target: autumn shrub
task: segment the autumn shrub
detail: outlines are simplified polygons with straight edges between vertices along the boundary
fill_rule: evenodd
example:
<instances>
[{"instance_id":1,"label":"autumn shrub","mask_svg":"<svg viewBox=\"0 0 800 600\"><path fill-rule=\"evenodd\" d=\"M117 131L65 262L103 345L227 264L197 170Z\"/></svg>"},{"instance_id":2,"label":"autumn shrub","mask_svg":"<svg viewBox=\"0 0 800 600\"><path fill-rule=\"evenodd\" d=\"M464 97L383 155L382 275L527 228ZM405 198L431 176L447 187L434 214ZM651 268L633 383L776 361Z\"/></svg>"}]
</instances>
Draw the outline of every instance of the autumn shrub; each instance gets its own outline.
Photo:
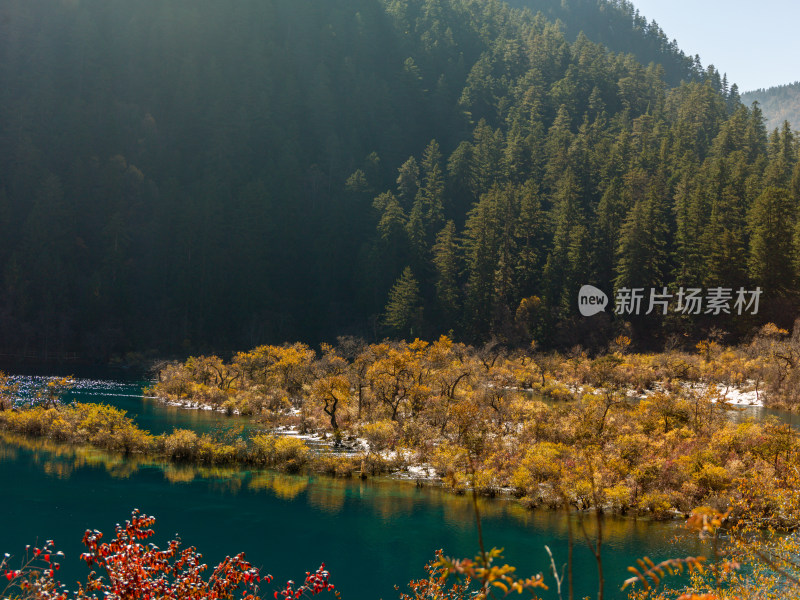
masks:
<instances>
[{"instance_id":1,"label":"autumn shrub","mask_svg":"<svg viewBox=\"0 0 800 600\"><path fill-rule=\"evenodd\" d=\"M0 596L5 600L13 599L18 600L37 600L41 599L66 600L66 593L63 586L55 578L56 573L60 568L60 562L64 555L62 551L56 551L53 540L48 540L40 547L27 546L24 556L20 558L20 563L18 567L12 565L12 555L6 554L0 561Z\"/></svg>"},{"instance_id":2,"label":"autumn shrub","mask_svg":"<svg viewBox=\"0 0 800 600\"><path fill-rule=\"evenodd\" d=\"M462 581L458 580L451 583L447 580L451 572L450 568L442 563L443 551L439 549L436 553L436 558L425 565L426 577L408 582L409 593L400 592L400 600L427 600L432 599L465 600L471 597L470 582L469 577Z\"/></svg>"},{"instance_id":3,"label":"autumn shrub","mask_svg":"<svg viewBox=\"0 0 800 600\"><path fill-rule=\"evenodd\" d=\"M309 459L309 449L301 439L291 436L262 433L254 436L251 440L251 457L255 462L284 469L290 472L296 472L306 465Z\"/></svg>"},{"instance_id":4,"label":"autumn shrub","mask_svg":"<svg viewBox=\"0 0 800 600\"><path fill-rule=\"evenodd\" d=\"M220 408L228 401L229 397L227 393L215 386L192 382L188 394L194 402L204 405Z\"/></svg>"},{"instance_id":5,"label":"autumn shrub","mask_svg":"<svg viewBox=\"0 0 800 600\"><path fill-rule=\"evenodd\" d=\"M720 491L727 488L731 482L731 477L728 471L722 466L706 463L692 476L698 485L709 491Z\"/></svg>"},{"instance_id":6,"label":"autumn shrub","mask_svg":"<svg viewBox=\"0 0 800 600\"><path fill-rule=\"evenodd\" d=\"M402 440L401 445L408 449L413 449L425 454L431 450L436 441L439 436L439 431L429 423L422 419L418 420L410 420L403 423L402 428ZM398 445L396 440L391 440L389 447L395 447Z\"/></svg>"},{"instance_id":7,"label":"autumn shrub","mask_svg":"<svg viewBox=\"0 0 800 600\"><path fill-rule=\"evenodd\" d=\"M464 448L452 443L442 443L436 447L431 457L431 464L443 482L455 491L462 492L466 490L469 484L468 479L469 466L468 453Z\"/></svg>"},{"instance_id":8,"label":"autumn shrub","mask_svg":"<svg viewBox=\"0 0 800 600\"><path fill-rule=\"evenodd\" d=\"M433 427L440 414L421 413L400 423L386 418L363 423L359 431L374 448L394 449L390 452L373 452L351 459L335 459L309 450L301 439L267 433L239 434L225 438L180 429L159 437L140 430L122 411L100 405L71 404L52 408L37 407L0 412L0 426L7 430L63 441L80 442L119 452L148 454L209 465L251 463L292 471L306 468L335 475L376 474L404 468L409 464L430 463L444 482L458 492L470 488L467 457L471 452L479 466L478 489L490 496L510 487L529 504L557 505L566 500L580 506L592 506L601 501L605 507L620 512L634 508L650 515L650 509L640 499L650 493L661 493L671 497L672 507L683 511L707 498L709 502L732 489L737 481L758 469L779 470L791 462L788 454L798 438L792 430L775 424L729 423L721 409L704 400L695 402L661 392L634 404L615 400L606 406L604 394L595 393L580 403L550 404L523 396L507 398L500 394L472 395L468 385L450 400L455 403L448 421ZM585 457L588 448L602 447L602 459ZM622 484L630 489L630 501L625 501ZM593 464L594 477L587 473L587 460ZM596 479L596 490L586 483Z\"/></svg>"},{"instance_id":9,"label":"autumn shrub","mask_svg":"<svg viewBox=\"0 0 800 600\"><path fill-rule=\"evenodd\" d=\"M652 490L642 495L638 500L637 507L641 510L650 514L655 519L670 518L670 511L673 506L673 502L671 497L668 493L656 490Z\"/></svg>"},{"instance_id":10,"label":"autumn shrub","mask_svg":"<svg viewBox=\"0 0 800 600\"><path fill-rule=\"evenodd\" d=\"M230 415L238 414L241 412L239 408L239 404L235 400L230 398L226 398L221 404L221 409L225 414Z\"/></svg>"},{"instance_id":11,"label":"autumn shrub","mask_svg":"<svg viewBox=\"0 0 800 600\"><path fill-rule=\"evenodd\" d=\"M155 439L149 433L138 428L123 410L108 405L76 403L58 409L66 420L73 420L77 441L84 442L109 450L127 452L147 452L152 450L155 444Z\"/></svg>"},{"instance_id":12,"label":"autumn shrub","mask_svg":"<svg viewBox=\"0 0 800 600\"><path fill-rule=\"evenodd\" d=\"M57 439L69 439L71 432L68 428L68 424L61 418L57 409L40 407L36 406L26 410L14 411L3 411L2 419L6 428L15 432L33 436L50 437Z\"/></svg>"},{"instance_id":13,"label":"autumn shrub","mask_svg":"<svg viewBox=\"0 0 800 600\"><path fill-rule=\"evenodd\" d=\"M190 385L192 381L192 373L181 363L173 362L164 366L159 370L158 381L154 386L147 388L146 392L152 394L171 399L179 399L188 395L190 391Z\"/></svg>"},{"instance_id":14,"label":"autumn shrub","mask_svg":"<svg viewBox=\"0 0 800 600\"><path fill-rule=\"evenodd\" d=\"M197 433L191 430L183 429L176 429L170 434L164 436L163 443L163 448L166 455L172 459L179 460L190 460L198 456L198 447L199 437Z\"/></svg>"},{"instance_id":15,"label":"autumn shrub","mask_svg":"<svg viewBox=\"0 0 800 600\"><path fill-rule=\"evenodd\" d=\"M607 487L602 490L606 505L614 511L624 514L631 505L633 494L632 489L625 483L620 482L610 487Z\"/></svg>"},{"instance_id":16,"label":"autumn shrub","mask_svg":"<svg viewBox=\"0 0 800 600\"><path fill-rule=\"evenodd\" d=\"M209 572L202 555L193 547L182 548L180 539L170 540L163 549L143 542L154 535L155 519L134 510L130 519L117 526L115 536L105 543L101 531L86 530L82 541L88 550L80 556L92 570L85 583L79 583L77 592L69 592L55 579L63 553L54 551L52 540L41 548L34 548L18 569L11 568L9 554L0 563L7 586L1 591L2 597L18 600L93 600L100 597L128 600L150 600L158 598L169 598L183 600L260 600L262 589L273 582L273 576L265 574L246 560L244 553L228 556ZM309 571L299 586L290 580L285 586L265 591L277 600L288 600L335 591L324 564L313 572Z\"/></svg>"},{"instance_id":17,"label":"autumn shrub","mask_svg":"<svg viewBox=\"0 0 800 600\"><path fill-rule=\"evenodd\" d=\"M232 392L230 397L233 401L237 410L243 415L261 415L274 418L286 413L291 407L291 403L283 390L275 390L266 386L255 386L251 388L241 389L237 389Z\"/></svg>"},{"instance_id":18,"label":"autumn shrub","mask_svg":"<svg viewBox=\"0 0 800 600\"><path fill-rule=\"evenodd\" d=\"M734 452L738 454L752 453L758 451L761 442L765 439L763 429L761 425L751 419L747 421L733 426L725 427L716 434L712 442L713 446L725 452Z\"/></svg>"},{"instance_id":19,"label":"autumn shrub","mask_svg":"<svg viewBox=\"0 0 800 600\"><path fill-rule=\"evenodd\" d=\"M542 395L550 400L566 402L574 400L575 396L574 391L564 384L557 382L552 382L541 389Z\"/></svg>"},{"instance_id":20,"label":"autumn shrub","mask_svg":"<svg viewBox=\"0 0 800 600\"><path fill-rule=\"evenodd\" d=\"M531 444L542 441L560 441L562 435L570 435L564 428L560 417L559 408L554 408L541 401L535 400L528 400L521 404L516 404L511 408L512 414L516 412L518 418L514 420L518 425L517 438L521 447L526 447Z\"/></svg>"},{"instance_id":21,"label":"autumn shrub","mask_svg":"<svg viewBox=\"0 0 800 600\"><path fill-rule=\"evenodd\" d=\"M295 428L302 434L306 434L311 432L326 431L326 424L327 420L317 415L302 412L298 415L293 415L288 417L282 421L287 426Z\"/></svg>"},{"instance_id":22,"label":"autumn shrub","mask_svg":"<svg viewBox=\"0 0 800 600\"><path fill-rule=\"evenodd\" d=\"M535 495L541 484L548 482L559 482L561 471L564 460L569 453L569 449L561 443L540 442L527 449L524 457L512 477L513 485L522 492Z\"/></svg>"},{"instance_id":23,"label":"autumn shrub","mask_svg":"<svg viewBox=\"0 0 800 600\"><path fill-rule=\"evenodd\" d=\"M248 451L247 442L242 438L228 439L224 436L213 436L207 433L199 434L191 430L175 428L172 433L159 436L157 447L167 458L177 461L191 461L199 463L212 465L229 464L240 462L259 462L258 457L252 452Z\"/></svg>"},{"instance_id":24,"label":"autumn shrub","mask_svg":"<svg viewBox=\"0 0 800 600\"><path fill-rule=\"evenodd\" d=\"M4 372L0 371L0 412L2 412L12 408L19 391L19 387L17 383L13 382Z\"/></svg>"},{"instance_id":25,"label":"autumn shrub","mask_svg":"<svg viewBox=\"0 0 800 600\"><path fill-rule=\"evenodd\" d=\"M395 467L395 462L391 459L375 453L369 453L360 457L360 465L359 469L362 476L367 474L372 475L377 475L391 472Z\"/></svg>"},{"instance_id":26,"label":"autumn shrub","mask_svg":"<svg viewBox=\"0 0 800 600\"><path fill-rule=\"evenodd\" d=\"M288 463L293 462L300 466L307 460L309 452L308 448L302 440L291 436L279 436L275 444L275 460L281 463Z\"/></svg>"},{"instance_id":27,"label":"autumn shrub","mask_svg":"<svg viewBox=\"0 0 800 600\"><path fill-rule=\"evenodd\" d=\"M474 473L467 473L464 478L464 483L454 486L458 489L463 489L466 487L474 487L478 493L492 497L496 496L501 491L503 478L498 476L497 470L490 465L490 460L487 463L476 469Z\"/></svg>"},{"instance_id":28,"label":"autumn shrub","mask_svg":"<svg viewBox=\"0 0 800 600\"><path fill-rule=\"evenodd\" d=\"M4 411L0 417L0 424L8 430L32 436L45 437L59 441L82 443L88 443L100 448L128 453L133 452L153 452L156 445L156 439L147 432L140 429L126 415L125 411L107 405L74 403L53 408L38 406L20 410Z\"/></svg>"},{"instance_id":29,"label":"autumn shrub","mask_svg":"<svg viewBox=\"0 0 800 600\"><path fill-rule=\"evenodd\" d=\"M147 432L135 427L123 427L118 429L109 431L99 431L94 435L89 438L88 442L98 447L117 452L127 453L152 453L157 447L157 439Z\"/></svg>"},{"instance_id":30,"label":"autumn shrub","mask_svg":"<svg viewBox=\"0 0 800 600\"><path fill-rule=\"evenodd\" d=\"M243 443L233 444L220 441L207 434L202 434L198 441L198 452L197 457L201 462L209 464L232 464L237 462L246 453L246 445Z\"/></svg>"},{"instance_id":31,"label":"autumn shrub","mask_svg":"<svg viewBox=\"0 0 800 600\"><path fill-rule=\"evenodd\" d=\"M316 456L313 462L312 468L317 472L337 477L350 477L361 468L361 460L360 456L354 455L344 455L326 452Z\"/></svg>"},{"instance_id":32,"label":"autumn shrub","mask_svg":"<svg viewBox=\"0 0 800 600\"><path fill-rule=\"evenodd\" d=\"M277 438L276 435L264 433L255 434L250 440L251 446L251 457L254 462L267 465L273 462L275 454L275 445Z\"/></svg>"},{"instance_id":33,"label":"autumn shrub","mask_svg":"<svg viewBox=\"0 0 800 600\"><path fill-rule=\"evenodd\" d=\"M394 447L398 439L398 427L396 422L387 419L383 419L378 421L362 425L360 429L360 437L364 438L369 445L369 451L374 452L379 452Z\"/></svg>"}]
</instances>

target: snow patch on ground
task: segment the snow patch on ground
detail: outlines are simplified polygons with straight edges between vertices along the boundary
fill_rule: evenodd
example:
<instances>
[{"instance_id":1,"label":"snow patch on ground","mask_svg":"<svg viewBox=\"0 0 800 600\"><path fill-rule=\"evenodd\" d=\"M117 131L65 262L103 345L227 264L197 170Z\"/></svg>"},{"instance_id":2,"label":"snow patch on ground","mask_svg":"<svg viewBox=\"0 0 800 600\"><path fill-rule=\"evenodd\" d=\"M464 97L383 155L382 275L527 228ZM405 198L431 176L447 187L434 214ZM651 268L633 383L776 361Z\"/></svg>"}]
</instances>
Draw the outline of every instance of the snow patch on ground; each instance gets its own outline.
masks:
<instances>
[{"instance_id":1,"label":"snow patch on ground","mask_svg":"<svg viewBox=\"0 0 800 600\"><path fill-rule=\"evenodd\" d=\"M407 472L412 475L420 477L428 477L435 476L435 471L432 467L424 465L418 466L412 466L408 467Z\"/></svg>"},{"instance_id":2,"label":"snow patch on ground","mask_svg":"<svg viewBox=\"0 0 800 600\"><path fill-rule=\"evenodd\" d=\"M297 427L293 426L279 426L271 431L272 434L288 437L292 437L306 441L311 441L323 443L326 441L320 435L312 433L301 433Z\"/></svg>"},{"instance_id":3,"label":"snow patch on ground","mask_svg":"<svg viewBox=\"0 0 800 600\"><path fill-rule=\"evenodd\" d=\"M692 384L686 383L681 383L685 388L690 389L699 394L706 394L713 386L716 390L716 397L712 398L712 402L718 402L723 401L730 405L741 406L746 406L763 407L763 392L757 392L755 381L749 380L742 386L728 386L721 384L696 383Z\"/></svg>"},{"instance_id":4,"label":"snow patch on ground","mask_svg":"<svg viewBox=\"0 0 800 600\"><path fill-rule=\"evenodd\" d=\"M429 481L438 481L439 478L434 468L428 465L422 465L408 466L407 468L395 472L391 475L397 479L420 481L422 480Z\"/></svg>"},{"instance_id":5,"label":"snow patch on ground","mask_svg":"<svg viewBox=\"0 0 800 600\"><path fill-rule=\"evenodd\" d=\"M749 391L745 391L741 389L734 388L728 390L724 397L725 401L730 404L744 406L755 406L762 407L764 406L763 402L760 398L760 394L754 389Z\"/></svg>"},{"instance_id":6,"label":"snow patch on ground","mask_svg":"<svg viewBox=\"0 0 800 600\"><path fill-rule=\"evenodd\" d=\"M198 402L184 401L183 402L177 401L165 401L166 405L185 409L196 410L204 410L209 411L214 410L214 407L204 404Z\"/></svg>"},{"instance_id":7,"label":"snow patch on ground","mask_svg":"<svg viewBox=\"0 0 800 600\"><path fill-rule=\"evenodd\" d=\"M716 403L722 401L728 404L736 406L742 406L763 407L763 392L758 392L754 381L748 380L741 386L728 386L721 384L714 384L691 382L681 382L680 384L683 389L699 395L705 395L713 386L716 391L716 396L712 397L711 402ZM647 397L657 392L665 391L663 387L660 383L656 383L653 388L644 392L643 396Z\"/></svg>"}]
</instances>

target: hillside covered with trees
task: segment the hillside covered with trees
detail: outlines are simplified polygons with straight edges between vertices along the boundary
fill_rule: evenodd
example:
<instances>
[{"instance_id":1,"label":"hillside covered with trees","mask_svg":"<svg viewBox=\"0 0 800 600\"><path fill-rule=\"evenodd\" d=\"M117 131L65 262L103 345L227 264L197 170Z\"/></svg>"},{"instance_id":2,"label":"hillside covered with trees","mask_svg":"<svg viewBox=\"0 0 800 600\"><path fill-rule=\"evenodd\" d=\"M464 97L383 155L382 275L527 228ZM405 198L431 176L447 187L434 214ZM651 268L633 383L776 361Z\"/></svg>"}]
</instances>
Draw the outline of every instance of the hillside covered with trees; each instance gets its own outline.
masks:
<instances>
[{"instance_id":1,"label":"hillside covered with trees","mask_svg":"<svg viewBox=\"0 0 800 600\"><path fill-rule=\"evenodd\" d=\"M760 105L769 129L781 127L784 121L788 121L794 130L800 129L800 81L795 83L763 89L759 89L742 94L742 100L749 104L757 101Z\"/></svg>"},{"instance_id":2,"label":"hillside covered with trees","mask_svg":"<svg viewBox=\"0 0 800 600\"><path fill-rule=\"evenodd\" d=\"M587 330L604 339L621 324L608 316L579 318L575 302L579 286L589 282L609 292L626 287L763 287L759 317L670 314L632 319L633 334L662 342L672 334L717 328L745 334L758 321L791 322L800 270L798 143L790 129L767 133L760 110L746 107L718 71L685 56L626 2L531 2L523 13L495 0L376 0L194 2L12 0L0 6L0 335L2 351L106 358L129 350L220 351L297 338L312 343L345 334L431 337L451 330L456 339L555 344L590 343Z\"/></svg>"},{"instance_id":3,"label":"hillside covered with trees","mask_svg":"<svg viewBox=\"0 0 800 600\"><path fill-rule=\"evenodd\" d=\"M663 76L668 85L674 86L685 80L691 80L702 68L699 56L690 57L685 55L675 40L671 40L655 21L649 21L641 14L633 3L627 0L571 0L567 2L560 0L507 0L510 6L521 9L527 9L535 14L540 13L551 22L558 22L568 41L575 41L581 33L615 53L632 54L644 65L654 62L664 67Z\"/></svg>"}]
</instances>

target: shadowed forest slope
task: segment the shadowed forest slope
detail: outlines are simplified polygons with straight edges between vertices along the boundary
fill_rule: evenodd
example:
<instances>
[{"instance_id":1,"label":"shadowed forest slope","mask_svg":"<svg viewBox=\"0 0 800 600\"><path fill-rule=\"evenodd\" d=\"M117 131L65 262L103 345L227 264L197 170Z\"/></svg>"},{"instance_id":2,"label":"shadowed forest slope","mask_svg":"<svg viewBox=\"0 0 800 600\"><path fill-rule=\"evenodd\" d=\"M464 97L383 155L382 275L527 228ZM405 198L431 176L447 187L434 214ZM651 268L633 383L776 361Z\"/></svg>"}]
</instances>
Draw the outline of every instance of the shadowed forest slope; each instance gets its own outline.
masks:
<instances>
[{"instance_id":1,"label":"shadowed forest slope","mask_svg":"<svg viewBox=\"0 0 800 600\"><path fill-rule=\"evenodd\" d=\"M573 302L579 285L592 282L609 292L624 286L763 286L766 318L780 322L796 304L798 147L790 130L768 136L759 111L745 107L717 71L685 56L624 2L541 7L539 16L490 0L243 0L232 5L216 1L8 0L0 8L0 350L59 357L69 352L98 359L131 350L217 351L291 339L314 342L345 333L372 337L452 334L473 342L494 336L515 344L532 339L564 345L586 336ZM746 319L699 315L633 319L634 328L654 338L715 326L741 333L753 325ZM620 325L601 315L590 326L600 336ZM590 30L594 11L608 12L607 29Z\"/></svg>"}]
</instances>

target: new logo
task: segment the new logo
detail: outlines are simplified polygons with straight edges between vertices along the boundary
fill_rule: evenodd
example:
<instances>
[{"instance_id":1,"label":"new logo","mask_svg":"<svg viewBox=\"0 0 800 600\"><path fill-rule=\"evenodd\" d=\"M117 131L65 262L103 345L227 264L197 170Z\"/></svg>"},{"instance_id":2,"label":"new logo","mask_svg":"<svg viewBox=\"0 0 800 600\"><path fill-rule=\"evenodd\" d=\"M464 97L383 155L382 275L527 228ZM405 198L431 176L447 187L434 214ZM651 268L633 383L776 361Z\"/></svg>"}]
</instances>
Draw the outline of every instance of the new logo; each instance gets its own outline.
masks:
<instances>
[{"instance_id":1,"label":"new logo","mask_svg":"<svg viewBox=\"0 0 800 600\"><path fill-rule=\"evenodd\" d=\"M578 304L580 313L585 317L589 317L604 311L608 303L608 296L602 290L590 285L585 285L580 288L578 298Z\"/></svg>"}]
</instances>

